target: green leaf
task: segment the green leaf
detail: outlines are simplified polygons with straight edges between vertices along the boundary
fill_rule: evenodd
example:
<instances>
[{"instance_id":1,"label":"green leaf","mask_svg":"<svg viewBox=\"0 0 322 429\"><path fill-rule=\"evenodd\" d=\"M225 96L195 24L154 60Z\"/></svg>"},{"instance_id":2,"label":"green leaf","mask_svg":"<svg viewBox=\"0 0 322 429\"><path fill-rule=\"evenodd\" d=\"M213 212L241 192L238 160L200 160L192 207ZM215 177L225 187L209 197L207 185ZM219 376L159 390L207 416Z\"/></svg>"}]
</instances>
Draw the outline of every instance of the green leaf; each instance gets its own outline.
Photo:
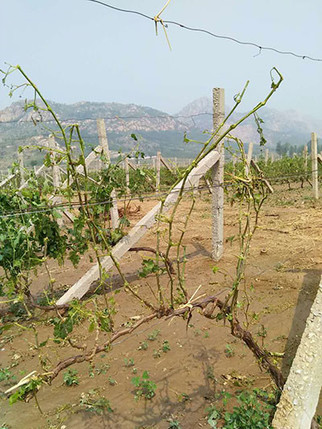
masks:
<instances>
[{"instance_id":1,"label":"green leaf","mask_svg":"<svg viewBox=\"0 0 322 429\"><path fill-rule=\"evenodd\" d=\"M217 266L213 266L212 269L213 273L216 274L219 270L220 268Z\"/></svg>"},{"instance_id":2,"label":"green leaf","mask_svg":"<svg viewBox=\"0 0 322 429\"><path fill-rule=\"evenodd\" d=\"M88 329L89 332L93 332L93 331L95 327L95 323L96 322L92 321L91 322Z\"/></svg>"}]
</instances>

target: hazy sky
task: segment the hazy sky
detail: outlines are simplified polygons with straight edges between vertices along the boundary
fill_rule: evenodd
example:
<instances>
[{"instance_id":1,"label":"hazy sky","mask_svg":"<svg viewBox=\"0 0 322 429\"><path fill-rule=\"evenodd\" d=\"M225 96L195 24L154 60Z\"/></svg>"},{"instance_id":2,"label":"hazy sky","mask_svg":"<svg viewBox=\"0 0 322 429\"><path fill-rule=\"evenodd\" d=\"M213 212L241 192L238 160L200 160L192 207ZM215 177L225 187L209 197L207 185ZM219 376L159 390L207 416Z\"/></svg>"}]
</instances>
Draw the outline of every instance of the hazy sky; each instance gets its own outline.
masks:
<instances>
[{"instance_id":1,"label":"hazy sky","mask_svg":"<svg viewBox=\"0 0 322 429\"><path fill-rule=\"evenodd\" d=\"M162 29L156 38L153 23L138 16L117 12L84 0L1 0L0 31L0 68L5 68L5 63L20 64L48 99L60 102L95 101L133 103L146 105L172 113L176 112L189 102L201 96L210 96L213 87L224 87L226 91L226 103L231 105L233 95L239 92L248 78L251 82L242 111L258 102L266 93L270 85L270 70L274 65L283 73L285 80L269 106L283 110L294 109L322 120L322 62L314 62L264 51L259 56L256 47L241 46L229 41L216 39L206 35L191 32L171 26L167 29L173 51L168 48ZM244 0L172 0L162 17L166 19L176 20L191 26L204 28L216 33L235 37L239 39L315 57L322 58L322 0L268 0L264 1ZM111 5L139 10L153 17L164 4L166 0L107 0ZM0 109L12 103L5 88L0 87Z\"/></svg>"}]
</instances>

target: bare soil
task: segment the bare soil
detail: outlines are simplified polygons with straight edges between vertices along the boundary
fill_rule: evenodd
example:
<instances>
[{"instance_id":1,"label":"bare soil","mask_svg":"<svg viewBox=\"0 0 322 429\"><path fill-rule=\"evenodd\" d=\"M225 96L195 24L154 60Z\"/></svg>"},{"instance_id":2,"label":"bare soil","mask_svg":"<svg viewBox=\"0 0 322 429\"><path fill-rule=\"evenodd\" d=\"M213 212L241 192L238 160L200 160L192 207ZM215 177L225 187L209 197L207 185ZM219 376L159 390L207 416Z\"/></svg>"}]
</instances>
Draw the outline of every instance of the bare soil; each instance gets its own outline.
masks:
<instances>
[{"instance_id":1,"label":"bare soil","mask_svg":"<svg viewBox=\"0 0 322 429\"><path fill-rule=\"evenodd\" d=\"M92 370L87 362L76 366L80 380L78 386L68 387L63 384L63 373L49 386L44 386L37 396L43 415L39 413L34 400L29 403L17 403L11 406L5 400L1 401L0 424L5 423L11 428L37 429L42 428L125 428L169 428L169 418L178 420L182 428L208 427L205 409L215 402L214 395L224 390L234 392L239 389L266 388L272 386L270 377L262 371L251 353L242 343L231 336L228 326L221 322L206 319L195 311L189 325L182 319L152 321L116 343L111 350L96 356L93 360ZM249 329L268 350L286 354L277 362L287 375L320 280L322 269L321 201L313 202L310 188L301 189L295 186L291 191L280 185L264 206L259 227L252 243L245 284L250 299L249 318ZM220 262L215 264L211 257L211 197L204 193L198 200L185 239L187 263L186 269L187 289L191 295L201 284L198 295L219 293L223 299L232 283L238 249L238 241L226 242L224 255ZM80 351L67 345L58 347L50 340L44 348L36 350L34 333L29 328L32 321L20 327L15 325L0 337L0 359L2 368L15 365L12 369L18 380L33 370L41 371L38 354L53 364ZM121 264L128 280L146 296L151 296L150 288L155 288L154 278L140 279L137 274L143 257L152 257L148 254L128 253L122 260ZM129 322L130 318L148 314L147 310L121 288L116 297L117 310L116 325ZM62 267L51 265L57 288L68 288L92 266L87 254L75 271L68 262ZM113 412L98 416L81 408L79 404L81 394L95 388L110 401ZM156 394L152 400L135 401L131 379L146 370L157 385ZM225 239L238 234L237 207L225 206ZM48 279L44 270L39 272L33 283L33 292L37 293L47 286ZM53 336L51 325L36 324L40 343ZM148 232L138 245L155 247L155 231ZM148 201L141 205L141 211L132 218L133 224L154 205L156 201ZM77 329L79 344L88 340L88 324ZM121 286L120 277L113 271L109 282L115 290ZM187 200L179 210L182 217L189 206ZM170 350L166 352L161 350L164 340L169 342ZM147 342L147 350L137 350L141 342ZM5 381L0 384L2 392L11 385ZM134 366L126 366L125 359L133 359ZM154 341L146 339L153 331L156 337ZM212 270L215 265L221 269L215 275ZM101 343L107 336L101 333ZM261 332L267 332L265 339Z\"/></svg>"}]
</instances>

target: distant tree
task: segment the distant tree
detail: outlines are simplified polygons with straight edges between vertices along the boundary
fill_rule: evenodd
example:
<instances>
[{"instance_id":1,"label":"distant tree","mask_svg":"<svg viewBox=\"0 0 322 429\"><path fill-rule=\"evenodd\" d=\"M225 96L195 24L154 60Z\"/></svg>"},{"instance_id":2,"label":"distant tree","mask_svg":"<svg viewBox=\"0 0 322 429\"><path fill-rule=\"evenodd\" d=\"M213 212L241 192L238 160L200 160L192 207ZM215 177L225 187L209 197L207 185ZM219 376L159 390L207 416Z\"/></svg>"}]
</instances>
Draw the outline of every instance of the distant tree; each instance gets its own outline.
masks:
<instances>
[{"instance_id":1,"label":"distant tree","mask_svg":"<svg viewBox=\"0 0 322 429\"><path fill-rule=\"evenodd\" d=\"M276 145L276 151L278 155L282 155L282 145L280 141L278 141Z\"/></svg>"}]
</instances>

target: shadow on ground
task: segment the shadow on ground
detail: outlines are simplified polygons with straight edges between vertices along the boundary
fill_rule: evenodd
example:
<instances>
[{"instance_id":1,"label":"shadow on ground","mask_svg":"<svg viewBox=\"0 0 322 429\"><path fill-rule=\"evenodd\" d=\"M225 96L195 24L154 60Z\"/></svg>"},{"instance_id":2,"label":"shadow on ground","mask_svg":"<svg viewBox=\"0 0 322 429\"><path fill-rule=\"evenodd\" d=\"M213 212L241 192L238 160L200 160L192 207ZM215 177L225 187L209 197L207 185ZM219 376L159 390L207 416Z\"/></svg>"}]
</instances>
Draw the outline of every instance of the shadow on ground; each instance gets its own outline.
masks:
<instances>
[{"instance_id":1,"label":"shadow on ground","mask_svg":"<svg viewBox=\"0 0 322 429\"><path fill-rule=\"evenodd\" d=\"M304 270L305 274L295 310L295 311L291 328L285 348L285 354L282 365L282 372L285 378L287 378L294 358L305 328L307 318L308 318L312 305L317 293L322 274L320 270Z\"/></svg>"}]
</instances>

